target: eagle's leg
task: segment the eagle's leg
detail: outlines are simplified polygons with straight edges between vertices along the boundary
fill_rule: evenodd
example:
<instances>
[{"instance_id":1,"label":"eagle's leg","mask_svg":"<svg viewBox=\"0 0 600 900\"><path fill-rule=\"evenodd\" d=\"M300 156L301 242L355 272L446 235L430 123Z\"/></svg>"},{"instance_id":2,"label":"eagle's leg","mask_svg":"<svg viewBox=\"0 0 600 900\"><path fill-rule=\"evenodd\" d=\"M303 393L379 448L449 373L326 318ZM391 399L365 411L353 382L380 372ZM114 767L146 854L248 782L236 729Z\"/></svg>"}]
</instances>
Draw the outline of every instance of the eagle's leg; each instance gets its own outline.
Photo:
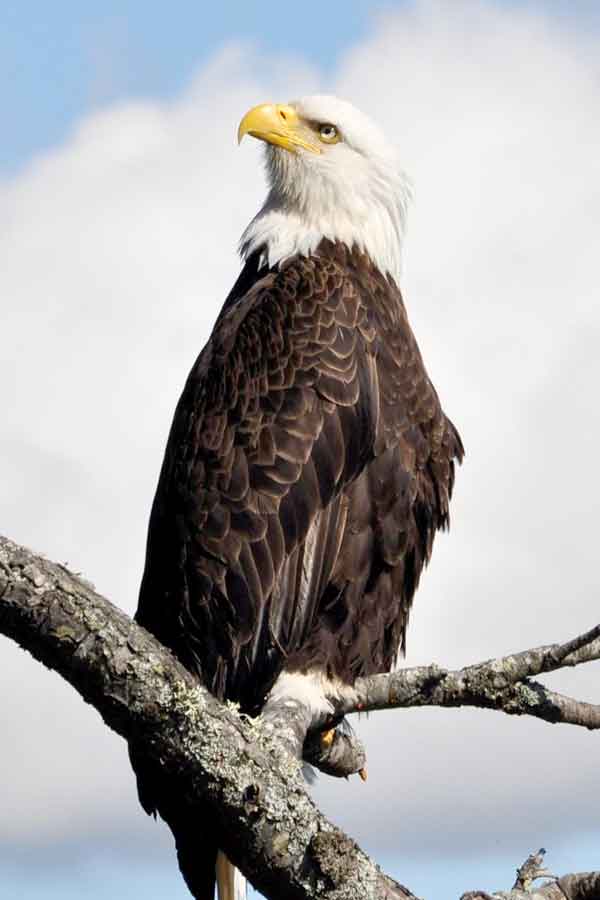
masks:
<instances>
[{"instance_id":1,"label":"eagle's leg","mask_svg":"<svg viewBox=\"0 0 600 900\"><path fill-rule=\"evenodd\" d=\"M304 672L288 672L284 671L278 678L270 692L262 712L263 719L272 723L295 756L301 759L304 742L308 734L314 732L331 731L337 723L334 701L342 685L333 682L317 671Z\"/></svg>"},{"instance_id":2,"label":"eagle's leg","mask_svg":"<svg viewBox=\"0 0 600 900\"><path fill-rule=\"evenodd\" d=\"M298 704L306 709L310 716L311 730L330 724L333 720L341 721L342 717L337 712L335 703L343 698L352 698L354 694L353 687L336 678L330 678L319 670L310 670L306 672L295 671L291 672L285 671L280 674L269 694L263 712L275 707L291 707Z\"/></svg>"},{"instance_id":3,"label":"eagle's leg","mask_svg":"<svg viewBox=\"0 0 600 900\"><path fill-rule=\"evenodd\" d=\"M337 777L344 777L365 770L366 755L362 745L346 721L336 710L336 701L353 693L352 687L337 680L329 679L320 672L311 671L306 673L296 672L285 672L280 675L269 695L262 714L263 719L272 724L281 740L298 759L302 759L324 772Z\"/></svg>"}]
</instances>

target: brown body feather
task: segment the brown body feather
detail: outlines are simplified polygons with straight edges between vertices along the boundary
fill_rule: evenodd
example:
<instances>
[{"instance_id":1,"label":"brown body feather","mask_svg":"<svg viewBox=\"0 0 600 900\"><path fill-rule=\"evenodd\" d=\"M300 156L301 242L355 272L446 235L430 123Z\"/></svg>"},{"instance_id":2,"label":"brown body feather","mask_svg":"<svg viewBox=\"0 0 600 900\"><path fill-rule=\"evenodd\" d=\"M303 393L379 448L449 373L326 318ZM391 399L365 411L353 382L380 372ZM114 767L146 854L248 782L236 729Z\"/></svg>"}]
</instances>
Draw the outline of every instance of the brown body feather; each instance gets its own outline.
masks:
<instances>
[{"instance_id":1,"label":"brown body feather","mask_svg":"<svg viewBox=\"0 0 600 900\"><path fill-rule=\"evenodd\" d=\"M361 254L323 240L318 252L309 258L298 257L261 276L252 260L220 315L211 338L193 368L176 411L151 517L146 565L137 617L218 695L238 701L250 712L258 710L279 671L319 668L350 683L358 676L389 670L404 642L409 610L423 565L428 560L435 531L447 524L455 461L463 456L459 436L444 414L424 367L398 289Z\"/></svg>"},{"instance_id":2,"label":"brown body feather","mask_svg":"<svg viewBox=\"0 0 600 900\"><path fill-rule=\"evenodd\" d=\"M151 516L146 560L137 618L182 660L216 695L238 701L250 714L259 711L279 672L318 669L351 683L356 677L389 670L404 643L409 611L423 566L429 558L436 530L447 525L455 462L463 457L460 437L444 413L424 367L398 288L359 252L324 240L314 256L292 258L273 271L259 270L256 255L248 261L188 379L175 414ZM133 750L142 803L149 812L158 809L176 834L182 869L195 896L209 896L218 839L198 836L207 864L190 864L188 813L174 805L156 772Z\"/></svg>"}]
</instances>

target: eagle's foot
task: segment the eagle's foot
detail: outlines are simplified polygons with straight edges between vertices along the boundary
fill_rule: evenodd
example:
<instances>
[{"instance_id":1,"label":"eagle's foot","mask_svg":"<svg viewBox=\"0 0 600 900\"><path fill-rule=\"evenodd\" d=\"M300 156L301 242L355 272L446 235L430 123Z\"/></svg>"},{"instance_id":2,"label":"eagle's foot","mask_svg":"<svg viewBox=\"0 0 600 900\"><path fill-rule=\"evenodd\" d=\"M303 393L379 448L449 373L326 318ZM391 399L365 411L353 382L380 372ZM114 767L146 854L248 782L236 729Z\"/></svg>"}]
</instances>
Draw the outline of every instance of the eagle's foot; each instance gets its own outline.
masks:
<instances>
[{"instance_id":1,"label":"eagle's foot","mask_svg":"<svg viewBox=\"0 0 600 900\"><path fill-rule=\"evenodd\" d=\"M331 728L321 733L320 738L321 744L323 749L329 749L333 743L335 736L336 732L335 728Z\"/></svg>"}]
</instances>

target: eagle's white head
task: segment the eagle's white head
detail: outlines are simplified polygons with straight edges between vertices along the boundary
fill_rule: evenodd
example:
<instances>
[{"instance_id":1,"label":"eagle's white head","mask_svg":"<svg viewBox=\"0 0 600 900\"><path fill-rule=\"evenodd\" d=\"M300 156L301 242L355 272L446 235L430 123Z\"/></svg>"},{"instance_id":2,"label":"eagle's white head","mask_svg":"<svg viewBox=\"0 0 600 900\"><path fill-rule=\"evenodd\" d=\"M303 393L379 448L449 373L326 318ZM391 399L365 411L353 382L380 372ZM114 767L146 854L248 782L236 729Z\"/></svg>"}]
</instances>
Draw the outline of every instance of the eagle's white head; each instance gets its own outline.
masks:
<instances>
[{"instance_id":1,"label":"eagle's white head","mask_svg":"<svg viewBox=\"0 0 600 900\"><path fill-rule=\"evenodd\" d=\"M331 96L320 95L303 98L288 105L265 104L253 108L241 120L237 139L249 134L266 142L266 158L269 192L264 205L242 235L240 249L244 257L263 247L270 266L298 253L306 255L314 251L324 237L365 251L380 270L398 280L406 211L410 195L409 182L399 166L395 151L377 126L351 104Z\"/></svg>"}]
</instances>

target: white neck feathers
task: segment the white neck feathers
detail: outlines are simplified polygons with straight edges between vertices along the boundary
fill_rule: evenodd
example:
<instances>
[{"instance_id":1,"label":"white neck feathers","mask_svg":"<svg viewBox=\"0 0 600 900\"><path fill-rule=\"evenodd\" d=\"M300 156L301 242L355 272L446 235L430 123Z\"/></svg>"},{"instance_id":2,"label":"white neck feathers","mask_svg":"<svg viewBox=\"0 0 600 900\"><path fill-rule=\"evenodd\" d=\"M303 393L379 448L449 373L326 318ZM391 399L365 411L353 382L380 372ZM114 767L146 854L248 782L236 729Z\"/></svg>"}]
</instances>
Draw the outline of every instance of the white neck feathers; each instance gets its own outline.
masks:
<instances>
[{"instance_id":1,"label":"white neck feathers","mask_svg":"<svg viewBox=\"0 0 600 900\"><path fill-rule=\"evenodd\" d=\"M270 267L297 254L306 256L314 252L323 238L341 242L350 247L364 251L383 274L389 274L398 282L401 269L401 260L406 214L411 195L410 185L405 175L386 160L370 160L368 164L329 167L323 172L323 161L319 160L320 169L310 158L301 158L267 146L267 167L271 187L263 207L245 230L240 241L240 251L244 259L261 248Z\"/></svg>"}]
</instances>

